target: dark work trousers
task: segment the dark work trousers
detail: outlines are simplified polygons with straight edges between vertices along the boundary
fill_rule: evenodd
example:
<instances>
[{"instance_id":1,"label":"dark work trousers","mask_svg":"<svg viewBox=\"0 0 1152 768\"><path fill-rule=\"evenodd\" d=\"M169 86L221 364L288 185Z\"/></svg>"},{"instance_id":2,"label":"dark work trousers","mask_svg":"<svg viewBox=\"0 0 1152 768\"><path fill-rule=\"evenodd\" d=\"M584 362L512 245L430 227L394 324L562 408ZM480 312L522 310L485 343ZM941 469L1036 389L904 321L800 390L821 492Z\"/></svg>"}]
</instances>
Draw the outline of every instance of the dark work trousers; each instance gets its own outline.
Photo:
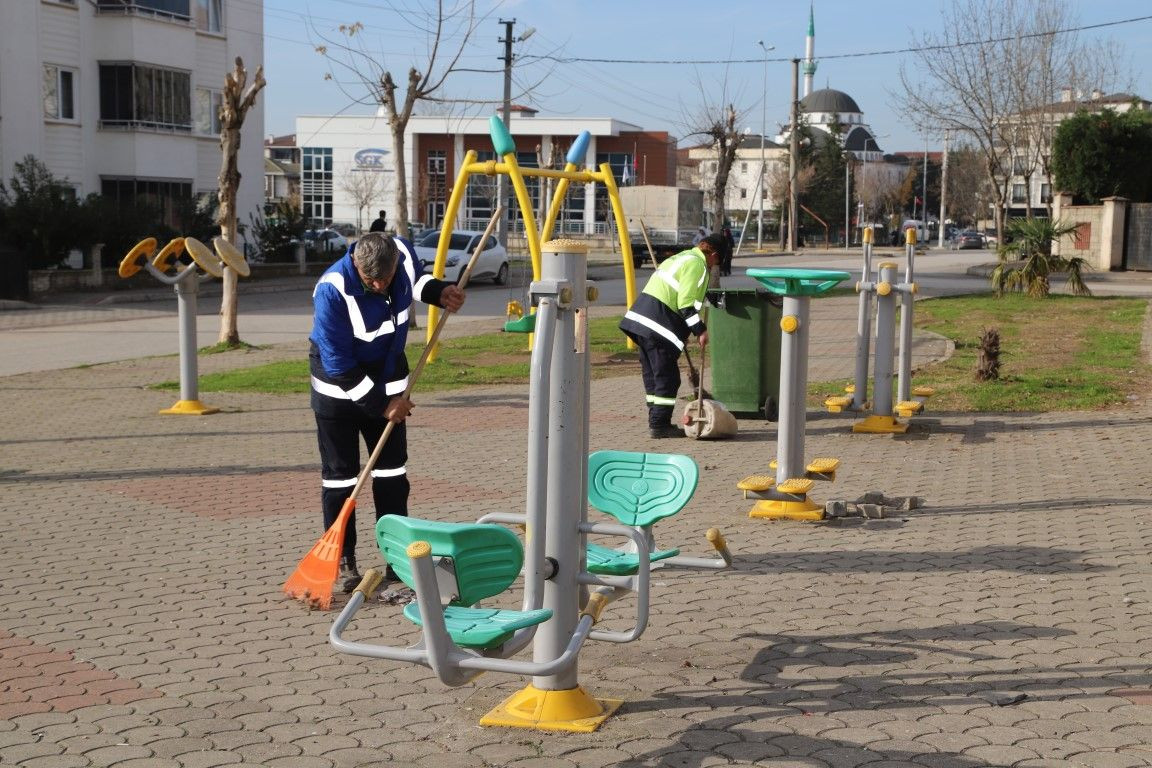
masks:
<instances>
[{"instance_id":1,"label":"dark work trousers","mask_svg":"<svg viewBox=\"0 0 1152 768\"><path fill-rule=\"evenodd\" d=\"M387 419L362 416L355 418L332 418L316 415L318 443L322 464L322 505L325 531L333 524L347 498L351 495L361 468L359 443L361 435L370 457L387 423ZM409 487L405 466L407 456L405 423L395 425L372 472L371 481L376 521L386 514L406 516ZM354 511L347 524L342 553L354 561L357 541L356 516Z\"/></svg>"},{"instance_id":2,"label":"dark work trousers","mask_svg":"<svg viewBox=\"0 0 1152 768\"><path fill-rule=\"evenodd\" d=\"M681 381L680 367L678 361L681 353L679 349L663 338L641 337L633 339L637 342L648 409L648 420L649 428L659 428L671 425L676 398Z\"/></svg>"}]
</instances>

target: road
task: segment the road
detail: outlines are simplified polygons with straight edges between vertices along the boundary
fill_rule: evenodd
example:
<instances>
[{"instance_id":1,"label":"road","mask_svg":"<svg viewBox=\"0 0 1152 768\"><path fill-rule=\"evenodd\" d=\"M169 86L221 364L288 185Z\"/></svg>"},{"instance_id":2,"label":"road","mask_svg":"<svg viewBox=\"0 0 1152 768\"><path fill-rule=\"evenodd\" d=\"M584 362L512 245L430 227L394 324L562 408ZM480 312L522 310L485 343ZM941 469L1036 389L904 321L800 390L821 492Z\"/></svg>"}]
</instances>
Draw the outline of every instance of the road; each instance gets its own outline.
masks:
<instances>
[{"instance_id":1,"label":"road","mask_svg":"<svg viewBox=\"0 0 1152 768\"><path fill-rule=\"evenodd\" d=\"M110 303L107 295L75 294L60 298L60 302L16 309L0 309L0 376L96 364L135 358L179 354L177 299L158 284L150 302ZM304 343L311 328L311 278L300 278L275 285L254 284L247 290L241 284L239 328L242 339L253 345ZM987 291L987 278L967 274L968 269L996 261L990 251L931 251L916 257L915 276L921 298ZM501 328L509 299L523 300L529 281L523 273L514 273L508 286L477 284L469 287L466 308L445 327L447 336ZM749 267L801 267L835 269L851 272L854 281L860 277L861 255L856 249L847 252L831 251L790 256L740 256L734 264L736 274L723 280L724 287L756 287L755 281L741 274ZM599 311L622 313L625 307L625 283L621 266L598 262L589 269L600 290ZM219 330L219 298L206 290L197 300L197 347L213 344ZM1092 284L1096 294L1152 295L1152 282L1144 275L1113 273L1126 276ZM903 276L903 254L885 250L874 257L874 265L886 260L896 261ZM637 286L642 287L651 270L637 271Z\"/></svg>"}]
</instances>

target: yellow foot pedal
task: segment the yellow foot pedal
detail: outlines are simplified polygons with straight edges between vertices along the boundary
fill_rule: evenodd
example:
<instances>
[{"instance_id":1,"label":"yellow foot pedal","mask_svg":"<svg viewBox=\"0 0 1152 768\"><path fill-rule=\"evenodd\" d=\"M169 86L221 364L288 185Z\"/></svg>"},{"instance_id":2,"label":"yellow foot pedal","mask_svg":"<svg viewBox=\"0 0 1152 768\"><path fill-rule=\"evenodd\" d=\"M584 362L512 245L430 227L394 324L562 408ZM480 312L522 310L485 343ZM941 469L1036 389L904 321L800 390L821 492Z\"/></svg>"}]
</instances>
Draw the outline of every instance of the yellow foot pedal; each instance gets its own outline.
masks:
<instances>
[{"instance_id":1,"label":"yellow foot pedal","mask_svg":"<svg viewBox=\"0 0 1152 768\"><path fill-rule=\"evenodd\" d=\"M743 491L761 492L771 489L775 483L775 479L772 475L751 475L738 482L737 487Z\"/></svg>"},{"instance_id":2,"label":"yellow foot pedal","mask_svg":"<svg viewBox=\"0 0 1152 768\"><path fill-rule=\"evenodd\" d=\"M835 458L825 457L819 457L811 460L806 467L806 472L815 475L819 475L818 479L833 480L836 471L840 464L840 460Z\"/></svg>"},{"instance_id":3,"label":"yellow foot pedal","mask_svg":"<svg viewBox=\"0 0 1152 768\"><path fill-rule=\"evenodd\" d=\"M851 395L855 393L855 384L849 384L844 387L844 392Z\"/></svg>"},{"instance_id":4,"label":"yellow foot pedal","mask_svg":"<svg viewBox=\"0 0 1152 768\"><path fill-rule=\"evenodd\" d=\"M778 485L776 488L777 492L790 495L804 496L811 490L814 485L814 481L807 478L791 478Z\"/></svg>"},{"instance_id":5,"label":"yellow foot pedal","mask_svg":"<svg viewBox=\"0 0 1152 768\"><path fill-rule=\"evenodd\" d=\"M935 389L931 387L920 386L913 388L912 393L913 397L932 397L935 393Z\"/></svg>"},{"instance_id":6,"label":"yellow foot pedal","mask_svg":"<svg viewBox=\"0 0 1152 768\"><path fill-rule=\"evenodd\" d=\"M852 397L848 396L833 396L825 399L824 404L827 410L832 413L837 413L841 412L852 405Z\"/></svg>"},{"instance_id":7,"label":"yellow foot pedal","mask_svg":"<svg viewBox=\"0 0 1152 768\"><path fill-rule=\"evenodd\" d=\"M907 418L923 411L923 402L917 401L901 401L896 404L894 409L897 414L902 417Z\"/></svg>"}]
</instances>

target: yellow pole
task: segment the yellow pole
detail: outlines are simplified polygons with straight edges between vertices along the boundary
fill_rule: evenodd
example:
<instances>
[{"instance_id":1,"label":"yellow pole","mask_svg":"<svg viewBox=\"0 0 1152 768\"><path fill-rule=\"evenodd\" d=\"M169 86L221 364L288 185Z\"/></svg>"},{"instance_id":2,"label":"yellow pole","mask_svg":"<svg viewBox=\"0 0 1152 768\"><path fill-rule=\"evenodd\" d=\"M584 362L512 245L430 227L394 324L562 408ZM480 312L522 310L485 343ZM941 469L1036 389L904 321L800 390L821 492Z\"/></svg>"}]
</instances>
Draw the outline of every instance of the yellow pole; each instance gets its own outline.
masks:
<instances>
[{"instance_id":1,"label":"yellow pole","mask_svg":"<svg viewBox=\"0 0 1152 768\"><path fill-rule=\"evenodd\" d=\"M541 276L541 260L540 235L536 227L532 204L524 180L524 176L517 162L515 152L507 152L504 157L507 172L511 180L524 221L525 233L533 268L533 280L539 280Z\"/></svg>"},{"instance_id":2,"label":"yellow pole","mask_svg":"<svg viewBox=\"0 0 1152 768\"><path fill-rule=\"evenodd\" d=\"M434 277L443 278L451 232L461 203L464 197L471 172L470 167L475 161L477 154L475 150L469 150L466 154L450 196L443 220L432 271ZM426 332L426 344L431 345L428 357L428 362L434 362L438 352L438 343L433 345L432 330L436 327L440 309L429 304Z\"/></svg>"},{"instance_id":3,"label":"yellow pole","mask_svg":"<svg viewBox=\"0 0 1152 768\"><path fill-rule=\"evenodd\" d=\"M546 242L552 239L552 233L571 179L566 175L561 177L554 192L550 207L542 229L541 240ZM564 169L565 174L575 172L577 164L567 163Z\"/></svg>"},{"instance_id":4,"label":"yellow pole","mask_svg":"<svg viewBox=\"0 0 1152 768\"><path fill-rule=\"evenodd\" d=\"M607 190L614 215L620 240L621 250L623 256L626 291L626 306L631 307L636 297L636 287L632 251L628 236L626 220L616 184L609 164L605 163L600 166L600 179ZM634 342L628 338L628 349L634 348Z\"/></svg>"}]
</instances>

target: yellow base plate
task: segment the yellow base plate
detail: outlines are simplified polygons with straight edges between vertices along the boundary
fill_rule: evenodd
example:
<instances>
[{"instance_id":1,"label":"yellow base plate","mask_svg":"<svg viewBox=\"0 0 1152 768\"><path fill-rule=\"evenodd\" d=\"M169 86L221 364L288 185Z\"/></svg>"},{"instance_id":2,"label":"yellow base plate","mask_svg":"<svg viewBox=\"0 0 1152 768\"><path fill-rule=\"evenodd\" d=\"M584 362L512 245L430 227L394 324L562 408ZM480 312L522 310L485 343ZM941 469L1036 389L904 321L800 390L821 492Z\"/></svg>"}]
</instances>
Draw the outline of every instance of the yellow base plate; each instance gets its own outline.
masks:
<instances>
[{"instance_id":1,"label":"yellow base plate","mask_svg":"<svg viewBox=\"0 0 1152 768\"><path fill-rule=\"evenodd\" d=\"M538 730L589 733L593 732L622 705L623 701L616 699L597 699L588 694L582 687L556 691L541 690L529 685L508 698L481 718L480 725L525 728Z\"/></svg>"},{"instance_id":2,"label":"yellow base plate","mask_svg":"<svg viewBox=\"0 0 1152 768\"><path fill-rule=\"evenodd\" d=\"M179 400L172 407L165 409L161 409L159 413L165 415L175 414L176 415L207 415L219 412L220 408L205 406L200 400Z\"/></svg>"},{"instance_id":3,"label":"yellow base plate","mask_svg":"<svg viewBox=\"0 0 1152 768\"><path fill-rule=\"evenodd\" d=\"M808 521L818 521L824 519L824 508L814 502L809 497L802 501L759 500L749 512L749 517L754 518L785 519Z\"/></svg>"},{"instance_id":4,"label":"yellow base plate","mask_svg":"<svg viewBox=\"0 0 1152 768\"><path fill-rule=\"evenodd\" d=\"M908 425L897 421L894 417L889 416L872 415L859 422L855 423L852 428L853 433L900 434L907 432Z\"/></svg>"}]
</instances>

